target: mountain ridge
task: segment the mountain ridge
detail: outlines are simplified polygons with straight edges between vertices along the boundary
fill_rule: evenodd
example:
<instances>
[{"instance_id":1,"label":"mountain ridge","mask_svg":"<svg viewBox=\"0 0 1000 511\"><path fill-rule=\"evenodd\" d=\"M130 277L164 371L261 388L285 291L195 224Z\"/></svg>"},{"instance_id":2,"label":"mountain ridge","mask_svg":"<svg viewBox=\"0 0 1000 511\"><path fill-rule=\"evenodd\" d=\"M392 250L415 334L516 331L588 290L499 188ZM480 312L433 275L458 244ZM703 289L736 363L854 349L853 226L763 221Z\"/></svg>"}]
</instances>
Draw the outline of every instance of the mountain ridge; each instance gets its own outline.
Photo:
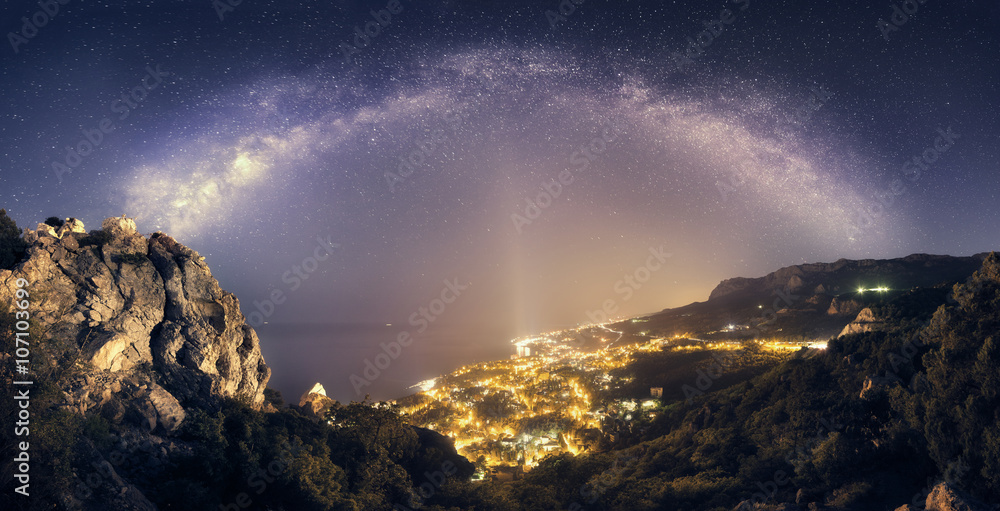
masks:
<instances>
[{"instance_id":1,"label":"mountain ridge","mask_svg":"<svg viewBox=\"0 0 1000 511\"><path fill-rule=\"evenodd\" d=\"M874 273L880 270L886 273L912 272L921 267L928 271L939 270L930 277L938 278L940 273L952 274L958 272L970 274L978 268L989 253L983 252L968 256L958 256L915 253L901 258L881 259L863 259L855 260L842 258L830 263L810 263L786 266L760 277L753 278L739 277L724 279L710 292L709 301L722 299L750 291L789 288L793 291L803 288L810 288L809 283L824 284L820 282L813 282L819 277L826 275L836 280L837 272ZM926 282L922 279L923 284L918 287L927 287L938 282ZM836 289L823 285L832 291ZM841 283L831 283L834 287Z\"/></svg>"}]
</instances>

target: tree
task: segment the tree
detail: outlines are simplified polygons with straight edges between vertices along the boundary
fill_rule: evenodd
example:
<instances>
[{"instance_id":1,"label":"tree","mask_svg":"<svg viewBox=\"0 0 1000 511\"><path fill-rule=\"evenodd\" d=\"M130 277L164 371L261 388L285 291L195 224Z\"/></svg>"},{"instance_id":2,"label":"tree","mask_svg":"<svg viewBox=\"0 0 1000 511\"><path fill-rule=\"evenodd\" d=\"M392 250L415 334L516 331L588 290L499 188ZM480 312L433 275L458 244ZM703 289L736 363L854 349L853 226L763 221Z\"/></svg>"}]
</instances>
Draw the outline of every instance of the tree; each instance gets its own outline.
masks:
<instances>
[{"instance_id":1,"label":"tree","mask_svg":"<svg viewBox=\"0 0 1000 511\"><path fill-rule=\"evenodd\" d=\"M5 209L0 209L0 269L11 269L23 258L26 248L26 244L21 238L21 233L14 220L8 216Z\"/></svg>"},{"instance_id":2,"label":"tree","mask_svg":"<svg viewBox=\"0 0 1000 511\"><path fill-rule=\"evenodd\" d=\"M954 294L956 305L939 309L925 331L926 342L934 348L923 360L929 386L922 395L926 408L924 412L924 432L931 455L944 475L958 463L967 465L970 470L960 482L975 493L990 500L1000 498L1000 398L1000 380L995 373L1000 361L1000 343L996 334L1000 329L1000 258L993 252L985 260L982 268L966 283L955 286Z\"/></svg>"},{"instance_id":3,"label":"tree","mask_svg":"<svg viewBox=\"0 0 1000 511\"><path fill-rule=\"evenodd\" d=\"M327 411L326 419L346 437L359 443L366 456L377 457L384 454L394 461L411 457L415 451L417 442L416 433L400 418L398 406L385 403L378 403L373 406L366 402L353 402L345 406L336 406Z\"/></svg>"}]
</instances>

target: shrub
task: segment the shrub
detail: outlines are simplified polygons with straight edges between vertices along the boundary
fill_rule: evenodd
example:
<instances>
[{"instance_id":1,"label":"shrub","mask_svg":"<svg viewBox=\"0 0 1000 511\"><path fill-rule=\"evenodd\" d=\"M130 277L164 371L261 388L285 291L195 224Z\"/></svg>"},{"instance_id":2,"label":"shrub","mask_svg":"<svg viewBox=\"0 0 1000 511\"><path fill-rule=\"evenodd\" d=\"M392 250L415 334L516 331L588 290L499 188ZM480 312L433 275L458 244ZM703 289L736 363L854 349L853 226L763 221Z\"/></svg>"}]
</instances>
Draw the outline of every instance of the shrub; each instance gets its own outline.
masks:
<instances>
[{"instance_id":1,"label":"shrub","mask_svg":"<svg viewBox=\"0 0 1000 511\"><path fill-rule=\"evenodd\" d=\"M91 230L87 236L81 238L79 241L79 246L95 246L99 247L104 245L110 241L112 237L111 233L101 230Z\"/></svg>"},{"instance_id":2,"label":"shrub","mask_svg":"<svg viewBox=\"0 0 1000 511\"><path fill-rule=\"evenodd\" d=\"M0 209L0 268L5 269L13 268L23 257L27 247L26 243L22 240L20 231L13 219L8 216L5 209Z\"/></svg>"},{"instance_id":3,"label":"shrub","mask_svg":"<svg viewBox=\"0 0 1000 511\"><path fill-rule=\"evenodd\" d=\"M128 264L139 265L143 263L149 259L145 254L132 252L128 252L126 253L121 253L118 257L118 262L121 264Z\"/></svg>"},{"instance_id":4,"label":"shrub","mask_svg":"<svg viewBox=\"0 0 1000 511\"><path fill-rule=\"evenodd\" d=\"M51 226L56 229L58 229L64 225L64 221L58 217L54 216L47 218L44 223Z\"/></svg>"},{"instance_id":5,"label":"shrub","mask_svg":"<svg viewBox=\"0 0 1000 511\"><path fill-rule=\"evenodd\" d=\"M265 401L269 403L276 408L280 409L284 407L285 403L282 396L280 391L270 388L265 388L264 393Z\"/></svg>"}]
</instances>

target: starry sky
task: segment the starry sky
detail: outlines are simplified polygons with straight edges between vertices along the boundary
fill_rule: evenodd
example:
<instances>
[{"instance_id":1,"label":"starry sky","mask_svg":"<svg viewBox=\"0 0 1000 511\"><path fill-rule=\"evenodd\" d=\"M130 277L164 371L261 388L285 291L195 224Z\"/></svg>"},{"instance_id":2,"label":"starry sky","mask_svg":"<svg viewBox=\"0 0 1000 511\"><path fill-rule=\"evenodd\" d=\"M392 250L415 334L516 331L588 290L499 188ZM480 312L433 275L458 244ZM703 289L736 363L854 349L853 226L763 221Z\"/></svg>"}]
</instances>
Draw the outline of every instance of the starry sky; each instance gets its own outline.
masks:
<instances>
[{"instance_id":1,"label":"starry sky","mask_svg":"<svg viewBox=\"0 0 1000 511\"><path fill-rule=\"evenodd\" d=\"M103 2L68 0L52 15L35 1L15 0L0 7L7 45L0 49L0 203L23 228L52 216L81 218L91 230L105 217L127 214L148 234L161 229L204 255L222 286L271 323L373 322L406 325L424 307L439 326L500 330L504 338L590 321L608 299L623 317L702 300L724 277L756 277L790 264L928 253L964 255L1000 248L1000 70L1000 2L983 0L900 2L684 1L295 1L231 0ZM266 302L277 291L283 300L272 308Z\"/></svg>"}]
</instances>

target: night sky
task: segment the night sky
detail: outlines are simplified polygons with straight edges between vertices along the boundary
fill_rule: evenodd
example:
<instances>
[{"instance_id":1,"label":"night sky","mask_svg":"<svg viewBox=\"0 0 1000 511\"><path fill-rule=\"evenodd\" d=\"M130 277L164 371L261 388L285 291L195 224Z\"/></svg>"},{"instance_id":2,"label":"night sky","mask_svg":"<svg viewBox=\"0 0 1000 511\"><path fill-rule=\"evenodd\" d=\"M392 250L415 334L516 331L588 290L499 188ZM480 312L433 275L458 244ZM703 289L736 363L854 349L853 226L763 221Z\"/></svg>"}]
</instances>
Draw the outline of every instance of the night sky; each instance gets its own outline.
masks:
<instances>
[{"instance_id":1,"label":"night sky","mask_svg":"<svg viewBox=\"0 0 1000 511\"><path fill-rule=\"evenodd\" d=\"M0 48L0 203L23 228L53 216L78 217L92 230L106 217L128 214L145 234L161 230L203 254L222 286L240 297L245 313L271 311L265 301L276 290L286 299L267 316L269 323L375 322L406 326L451 285L461 293L434 315L435 324L498 330L510 337L588 321L608 299L620 315L634 315L704 299L724 277L756 277L790 264L928 253L967 255L1000 248L1000 1L859 2L660 1L431 1L309 2L248 0L131 2L53 1L59 12L49 16L36 1L7 1L0 9L6 45Z\"/></svg>"}]
</instances>

